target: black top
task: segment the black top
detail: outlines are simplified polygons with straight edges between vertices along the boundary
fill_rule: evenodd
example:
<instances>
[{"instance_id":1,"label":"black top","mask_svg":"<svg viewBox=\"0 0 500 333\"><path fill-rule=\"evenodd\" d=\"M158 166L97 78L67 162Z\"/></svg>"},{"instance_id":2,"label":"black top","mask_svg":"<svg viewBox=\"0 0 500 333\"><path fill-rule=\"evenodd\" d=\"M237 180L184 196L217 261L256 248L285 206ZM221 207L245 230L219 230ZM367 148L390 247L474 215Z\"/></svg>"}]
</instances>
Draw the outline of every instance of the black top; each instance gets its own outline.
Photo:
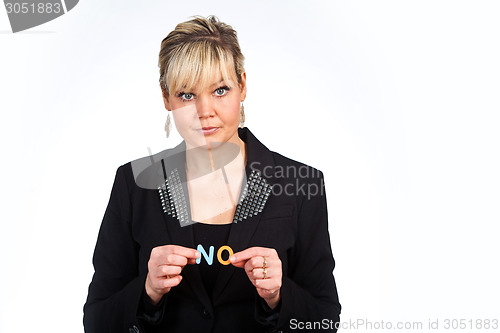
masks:
<instances>
[{"instance_id":1,"label":"black top","mask_svg":"<svg viewBox=\"0 0 500 333\"><path fill-rule=\"evenodd\" d=\"M323 175L320 171L270 151L246 128L239 128L238 135L246 143L247 153L246 175L249 180L253 172L259 171L258 179L272 185L273 190L262 210L246 216L231 225L228 244L235 253L253 247L263 247L275 250L282 264L281 304L276 307L272 315L264 313L265 303L243 269L231 265L223 266L216 280L211 300L206 292L197 265L186 265L182 272L183 280L165 295L158 305L158 315L151 319L141 315L141 301L148 272L148 264L153 248L170 244L196 249L192 226L187 226L177 217L164 212L158 188L140 187L136 180L148 172L164 181L160 159L165 159L165 166L177 168L181 184L185 179L185 157L177 153L186 147L181 146L161 152L156 155L145 157L137 170L131 162L118 168L97 240L93 260L95 270L84 309L84 331L91 333L137 332L160 333L210 332L217 333L237 332L261 333L271 331L290 331L290 321L305 322L338 322L341 308L332 272L334 264L328 229L327 209ZM255 198L258 192L247 179L249 198ZM182 187L182 192L187 199L189 193ZM335 326L322 331L335 332ZM288 138L277 132L283 141Z\"/></svg>"},{"instance_id":2,"label":"black top","mask_svg":"<svg viewBox=\"0 0 500 333\"><path fill-rule=\"evenodd\" d=\"M195 223L193 226L193 230L195 246L201 254L201 256L197 262L201 277L208 294L212 298L213 289L220 270L226 268L226 266L219 262L217 253L222 246L227 245L227 242L232 223L219 225L215 224ZM224 261L229 259L228 251L225 250L221 252L221 257Z\"/></svg>"}]
</instances>

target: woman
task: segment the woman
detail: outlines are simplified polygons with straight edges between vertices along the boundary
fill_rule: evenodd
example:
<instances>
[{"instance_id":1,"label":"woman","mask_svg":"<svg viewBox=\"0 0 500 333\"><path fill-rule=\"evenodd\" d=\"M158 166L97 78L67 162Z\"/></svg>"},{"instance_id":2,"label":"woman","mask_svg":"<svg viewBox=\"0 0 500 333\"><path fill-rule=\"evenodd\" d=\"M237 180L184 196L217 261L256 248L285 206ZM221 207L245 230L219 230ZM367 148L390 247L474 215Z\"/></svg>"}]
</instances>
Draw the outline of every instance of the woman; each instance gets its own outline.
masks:
<instances>
[{"instance_id":1,"label":"woman","mask_svg":"<svg viewBox=\"0 0 500 333\"><path fill-rule=\"evenodd\" d=\"M84 309L84 324L86 332L274 332L311 328L336 331L334 323L339 320L340 306L332 272L334 264L330 243L322 172L268 150L244 125L244 111L241 105L246 96L246 76L243 66L243 58L234 29L212 17L197 17L178 25L162 42L159 60L161 87L165 106L169 113L166 128L168 137L171 112L177 129L184 141L176 147L152 156L125 164L118 168L110 198L98 237L93 260L95 272Z\"/></svg>"}]
</instances>

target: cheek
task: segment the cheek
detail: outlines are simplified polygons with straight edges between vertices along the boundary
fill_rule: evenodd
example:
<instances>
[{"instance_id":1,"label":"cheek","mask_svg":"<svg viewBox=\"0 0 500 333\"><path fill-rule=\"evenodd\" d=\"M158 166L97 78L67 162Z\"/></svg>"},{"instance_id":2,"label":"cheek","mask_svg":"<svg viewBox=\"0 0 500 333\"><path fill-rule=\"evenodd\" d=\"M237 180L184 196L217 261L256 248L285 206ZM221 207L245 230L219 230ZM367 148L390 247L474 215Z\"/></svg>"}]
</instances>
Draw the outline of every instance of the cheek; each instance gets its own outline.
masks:
<instances>
[{"instance_id":1,"label":"cheek","mask_svg":"<svg viewBox=\"0 0 500 333\"><path fill-rule=\"evenodd\" d=\"M172 112L175 124L176 127L179 132L183 132L183 130L188 128L192 126L193 124L193 119L196 119L196 109L194 105L188 105L190 106L185 106L180 108L174 109Z\"/></svg>"},{"instance_id":2,"label":"cheek","mask_svg":"<svg viewBox=\"0 0 500 333\"><path fill-rule=\"evenodd\" d=\"M176 116L174 116L174 120L175 124L176 127L179 132L182 132L185 127L186 129L186 127L188 123L187 119L185 117L178 115Z\"/></svg>"},{"instance_id":3,"label":"cheek","mask_svg":"<svg viewBox=\"0 0 500 333\"><path fill-rule=\"evenodd\" d=\"M231 100L225 105L224 106L224 111L220 115L221 118L223 118L224 122L230 123L234 123L238 122L239 124L240 114L240 104L239 100Z\"/></svg>"}]
</instances>

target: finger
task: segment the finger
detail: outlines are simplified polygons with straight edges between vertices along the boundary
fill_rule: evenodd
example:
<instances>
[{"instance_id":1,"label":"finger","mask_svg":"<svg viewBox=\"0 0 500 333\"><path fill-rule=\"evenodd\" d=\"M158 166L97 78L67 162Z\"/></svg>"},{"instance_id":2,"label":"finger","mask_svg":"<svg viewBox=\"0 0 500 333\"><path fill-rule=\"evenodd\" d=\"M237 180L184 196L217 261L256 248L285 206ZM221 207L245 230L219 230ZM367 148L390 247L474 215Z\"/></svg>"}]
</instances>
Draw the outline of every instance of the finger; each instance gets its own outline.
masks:
<instances>
[{"instance_id":1,"label":"finger","mask_svg":"<svg viewBox=\"0 0 500 333\"><path fill-rule=\"evenodd\" d=\"M264 261L262 256L258 256L250 259L244 264L244 267L247 272L249 272L254 269L259 268L264 268ZM281 261L278 259L267 259L266 257L266 265L265 267L269 269L271 267L281 267Z\"/></svg>"},{"instance_id":2,"label":"finger","mask_svg":"<svg viewBox=\"0 0 500 333\"><path fill-rule=\"evenodd\" d=\"M251 271L252 277L254 280L263 279L268 279L272 277L273 276L271 272L267 267L266 270L266 274L264 274L264 269L260 268L256 268Z\"/></svg>"},{"instance_id":3,"label":"finger","mask_svg":"<svg viewBox=\"0 0 500 333\"><path fill-rule=\"evenodd\" d=\"M171 288L177 286L182 280L182 275L177 275L177 276L169 278L162 279L157 283L163 288Z\"/></svg>"},{"instance_id":4,"label":"finger","mask_svg":"<svg viewBox=\"0 0 500 333\"><path fill-rule=\"evenodd\" d=\"M239 268L244 268L244 267L246 263L246 261L241 261L237 262L231 262L232 265Z\"/></svg>"},{"instance_id":5,"label":"finger","mask_svg":"<svg viewBox=\"0 0 500 333\"><path fill-rule=\"evenodd\" d=\"M262 268L256 268L254 269L250 272L246 272L249 273L253 280L264 279L270 279L276 277L281 277L282 273L281 274L281 270L276 267L272 267L274 268L266 268L265 271L265 275L264 273L264 269Z\"/></svg>"},{"instance_id":6,"label":"finger","mask_svg":"<svg viewBox=\"0 0 500 333\"><path fill-rule=\"evenodd\" d=\"M162 246L153 248L152 252L152 256L159 257L164 257L170 254L174 254L177 255L182 256L189 259L193 258L195 259L201 256L200 252L194 249L181 246L177 245L166 245Z\"/></svg>"},{"instance_id":7,"label":"finger","mask_svg":"<svg viewBox=\"0 0 500 333\"><path fill-rule=\"evenodd\" d=\"M266 267L269 267L275 265L280 265L281 267L281 262L279 258L276 256L274 256L275 258L266 256L258 255L246 260L239 261L237 262L233 262L232 264L237 267L244 268L248 272L254 268L259 268L264 267L264 257L265 259ZM273 249L270 250L274 251Z\"/></svg>"},{"instance_id":8,"label":"finger","mask_svg":"<svg viewBox=\"0 0 500 333\"><path fill-rule=\"evenodd\" d=\"M188 259L185 257L180 255L172 254L167 254L161 261L161 265L183 266L184 266L188 263Z\"/></svg>"},{"instance_id":9,"label":"finger","mask_svg":"<svg viewBox=\"0 0 500 333\"><path fill-rule=\"evenodd\" d=\"M167 265L163 265L158 267L157 274L156 276L159 277L171 276L180 274L182 270L182 267L178 266Z\"/></svg>"},{"instance_id":10,"label":"finger","mask_svg":"<svg viewBox=\"0 0 500 333\"><path fill-rule=\"evenodd\" d=\"M253 257L258 256L263 256L270 257L277 253L274 249L261 247L252 247L239 252L238 252L234 254L229 258L231 262L231 263L236 264L240 263L241 261L245 261Z\"/></svg>"},{"instance_id":11,"label":"finger","mask_svg":"<svg viewBox=\"0 0 500 333\"><path fill-rule=\"evenodd\" d=\"M251 273L255 268L259 267L261 268L262 266L255 265L256 259L260 257L254 257L256 258L252 258L246 261L244 265L244 268L247 273Z\"/></svg>"},{"instance_id":12,"label":"finger","mask_svg":"<svg viewBox=\"0 0 500 333\"><path fill-rule=\"evenodd\" d=\"M281 282L280 280L275 278L271 279L267 278L268 279L256 279L255 282L255 286L258 288L266 290L273 291L280 288L281 286Z\"/></svg>"},{"instance_id":13,"label":"finger","mask_svg":"<svg viewBox=\"0 0 500 333\"><path fill-rule=\"evenodd\" d=\"M191 258L189 259L188 259L187 263L190 264L196 264L197 263L197 259Z\"/></svg>"},{"instance_id":14,"label":"finger","mask_svg":"<svg viewBox=\"0 0 500 333\"><path fill-rule=\"evenodd\" d=\"M182 256L188 259L196 259L200 257L201 253L195 249L185 247L176 245L172 245L172 253Z\"/></svg>"},{"instance_id":15,"label":"finger","mask_svg":"<svg viewBox=\"0 0 500 333\"><path fill-rule=\"evenodd\" d=\"M264 266L264 257L262 256L256 256L247 260L243 260L236 262L232 262L233 265L237 267L244 268L247 272L253 269L254 268L260 268ZM266 267L270 267L269 266L272 262L276 263L277 261L276 260L272 261L270 261L266 256Z\"/></svg>"}]
</instances>

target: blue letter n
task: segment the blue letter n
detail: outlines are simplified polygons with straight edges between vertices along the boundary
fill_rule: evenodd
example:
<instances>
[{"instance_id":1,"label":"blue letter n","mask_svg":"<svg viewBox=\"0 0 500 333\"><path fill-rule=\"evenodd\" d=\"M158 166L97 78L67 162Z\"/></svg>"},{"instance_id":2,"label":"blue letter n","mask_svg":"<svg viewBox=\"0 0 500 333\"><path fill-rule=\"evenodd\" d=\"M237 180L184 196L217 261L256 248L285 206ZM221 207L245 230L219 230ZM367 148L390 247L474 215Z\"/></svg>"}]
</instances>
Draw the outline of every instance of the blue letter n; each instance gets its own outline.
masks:
<instances>
[{"instance_id":1,"label":"blue letter n","mask_svg":"<svg viewBox=\"0 0 500 333\"><path fill-rule=\"evenodd\" d=\"M201 244L200 243L197 247L197 249L205 259L207 261L208 265L212 265L214 256L214 246L210 246L209 248L209 252L208 256L205 250ZM201 255L200 257L196 259L196 263L199 264L201 263Z\"/></svg>"}]
</instances>

